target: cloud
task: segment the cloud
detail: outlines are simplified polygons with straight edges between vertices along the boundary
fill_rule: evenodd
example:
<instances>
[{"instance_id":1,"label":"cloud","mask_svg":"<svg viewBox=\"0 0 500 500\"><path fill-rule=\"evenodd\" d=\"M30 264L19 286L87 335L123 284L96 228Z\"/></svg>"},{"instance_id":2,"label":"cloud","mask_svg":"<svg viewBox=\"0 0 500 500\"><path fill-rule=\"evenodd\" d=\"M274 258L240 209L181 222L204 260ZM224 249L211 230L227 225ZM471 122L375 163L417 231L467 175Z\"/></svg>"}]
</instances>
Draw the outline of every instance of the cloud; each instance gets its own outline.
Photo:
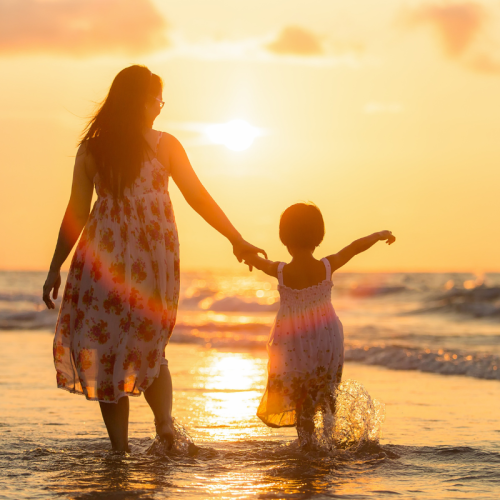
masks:
<instances>
[{"instance_id":1,"label":"cloud","mask_svg":"<svg viewBox=\"0 0 500 500\"><path fill-rule=\"evenodd\" d=\"M473 1L426 4L406 13L404 17L407 26L414 27L427 25L434 29L440 40L444 52L450 59L458 61L466 68L475 72L486 74L500 74L500 61L491 54L492 46L491 36L487 31L487 26L492 16L483 5Z\"/></svg>"},{"instance_id":2,"label":"cloud","mask_svg":"<svg viewBox=\"0 0 500 500\"><path fill-rule=\"evenodd\" d=\"M291 26L283 28L277 39L267 45L266 49L271 52L276 54L285 55L314 56L322 55L324 51L320 38L316 35L298 26Z\"/></svg>"},{"instance_id":3,"label":"cloud","mask_svg":"<svg viewBox=\"0 0 500 500\"><path fill-rule=\"evenodd\" d=\"M495 75L500 74L500 61L494 58L490 55L486 53L481 53L476 55L468 61L468 65L471 69L480 73Z\"/></svg>"},{"instance_id":4,"label":"cloud","mask_svg":"<svg viewBox=\"0 0 500 500\"><path fill-rule=\"evenodd\" d=\"M284 27L279 34L269 33L247 38L233 39L210 39L187 40L181 31L177 31L168 26L165 20L157 11L152 0L0 0L0 56L31 54L50 54L74 57L84 57L113 54L131 56L155 53L154 57L162 59L179 58L191 58L215 61L219 60L263 62L282 62L286 64L304 64L314 66L345 66L356 68L362 64L362 48L360 44L348 43L323 43L322 37L298 26Z\"/></svg>"},{"instance_id":5,"label":"cloud","mask_svg":"<svg viewBox=\"0 0 500 500\"><path fill-rule=\"evenodd\" d=\"M52 0L48 1L32 0L0 0L0 55L44 53L75 56L79 57L114 53L112 54L141 55L168 46L168 40L166 36L166 22L157 11L150 0Z\"/></svg>"},{"instance_id":6,"label":"cloud","mask_svg":"<svg viewBox=\"0 0 500 500\"><path fill-rule=\"evenodd\" d=\"M277 41L275 32L247 38L233 39L215 39L207 38L195 41L186 39L183 34L175 31L170 31L169 35L172 42L169 50L157 55L161 59L179 58L191 58L212 61L242 61L268 63L297 64L315 67L334 67L343 66L355 69L364 64L371 64L370 60L364 57L363 51L364 47L360 44L343 42L325 44L325 49L318 53L310 54L306 57L300 54L288 52L271 52L268 47Z\"/></svg>"},{"instance_id":7,"label":"cloud","mask_svg":"<svg viewBox=\"0 0 500 500\"><path fill-rule=\"evenodd\" d=\"M409 13L407 20L411 26L428 25L434 28L439 37L446 54L452 58L461 56L478 36L487 18L486 13L481 5L471 1L459 3L433 4L424 5Z\"/></svg>"}]
</instances>

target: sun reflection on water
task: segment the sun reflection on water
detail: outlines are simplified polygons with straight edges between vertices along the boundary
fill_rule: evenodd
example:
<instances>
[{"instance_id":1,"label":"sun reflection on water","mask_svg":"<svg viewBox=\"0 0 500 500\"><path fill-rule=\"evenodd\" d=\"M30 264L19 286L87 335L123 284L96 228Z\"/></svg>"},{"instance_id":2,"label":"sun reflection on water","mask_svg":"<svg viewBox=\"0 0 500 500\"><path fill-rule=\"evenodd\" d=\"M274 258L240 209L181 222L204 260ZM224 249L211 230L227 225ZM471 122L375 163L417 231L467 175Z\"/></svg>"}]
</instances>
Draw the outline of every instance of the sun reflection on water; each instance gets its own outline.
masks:
<instances>
[{"instance_id":1,"label":"sun reflection on water","mask_svg":"<svg viewBox=\"0 0 500 500\"><path fill-rule=\"evenodd\" d=\"M203 364L195 369L195 387L202 391L199 393L198 424L209 441L223 441L245 439L268 434L268 430L256 416L256 411L266 383L266 360L260 356L256 357L253 353L233 353L210 350L205 352Z\"/></svg>"},{"instance_id":2,"label":"sun reflection on water","mask_svg":"<svg viewBox=\"0 0 500 500\"><path fill-rule=\"evenodd\" d=\"M256 408L255 404L259 399L262 393L255 391L248 392L205 394L206 398L205 411L211 415L219 422L241 422L241 418L247 420L255 415Z\"/></svg>"},{"instance_id":3,"label":"sun reflection on water","mask_svg":"<svg viewBox=\"0 0 500 500\"><path fill-rule=\"evenodd\" d=\"M259 362L258 363L248 355L242 354L227 354L217 353L213 355L212 362L206 367L200 369L200 372L205 374L207 378L204 385L205 389L234 390L247 391L253 388L257 382L261 382L262 376L262 370Z\"/></svg>"}]
</instances>

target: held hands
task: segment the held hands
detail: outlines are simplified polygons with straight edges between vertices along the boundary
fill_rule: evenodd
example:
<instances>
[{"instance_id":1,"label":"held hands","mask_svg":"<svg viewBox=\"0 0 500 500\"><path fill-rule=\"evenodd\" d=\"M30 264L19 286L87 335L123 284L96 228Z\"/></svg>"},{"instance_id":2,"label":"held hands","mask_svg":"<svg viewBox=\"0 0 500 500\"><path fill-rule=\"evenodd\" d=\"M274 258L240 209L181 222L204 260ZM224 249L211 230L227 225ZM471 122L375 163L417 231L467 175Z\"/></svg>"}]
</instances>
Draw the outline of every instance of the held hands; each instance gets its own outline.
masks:
<instances>
[{"instance_id":1,"label":"held hands","mask_svg":"<svg viewBox=\"0 0 500 500\"><path fill-rule=\"evenodd\" d=\"M49 270L46 280L43 286L43 299L48 309L54 309L55 305L50 298L50 294L53 289L52 296L54 300L57 299L59 289L61 284L61 280L60 271Z\"/></svg>"},{"instance_id":2,"label":"held hands","mask_svg":"<svg viewBox=\"0 0 500 500\"><path fill-rule=\"evenodd\" d=\"M386 240L386 242L389 246L390 245L396 241L396 237L391 233L393 232L386 230L379 232L379 240Z\"/></svg>"},{"instance_id":3,"label":"held hands","mask_svg":"<svg viewBox=\"0 0 500 500\"><path fill-rule=\"evenodd\" d=\"M251 244L242 238L240 238L232 242L233 246L233 254L235 255L239 262L243 262L245 256L246 257L250 254L259 255L257 254L262 253L267 260L267 255L265 251ZM249 270L252 271L253 267L251 264L247 263L245 264L249 266Z\"/></svg>"}]
</instances>

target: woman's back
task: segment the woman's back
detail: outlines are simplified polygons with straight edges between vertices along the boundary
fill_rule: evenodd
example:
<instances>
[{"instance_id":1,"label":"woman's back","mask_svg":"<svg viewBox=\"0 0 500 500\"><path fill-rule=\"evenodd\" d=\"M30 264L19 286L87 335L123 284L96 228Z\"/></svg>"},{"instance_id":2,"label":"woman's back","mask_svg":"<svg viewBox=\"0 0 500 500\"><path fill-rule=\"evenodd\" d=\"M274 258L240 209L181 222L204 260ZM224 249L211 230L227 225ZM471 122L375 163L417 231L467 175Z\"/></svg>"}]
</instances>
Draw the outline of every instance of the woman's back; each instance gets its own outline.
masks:
<instances>
[{"instance_id":1,"label":"woman's back","mask_svg":"<svg viewBox=\"0 0 500 500\"><path fill-rule=\"evenodd\" d=\"M169 166L161 163L158 158L158 153L159 145L164 133L151 130L153 131L145 137L150 147L148 154L144 159L138 176L130 187L125 188L123 198L136 198L150 194L157 194L168 197L168 188ZM112 194L102 182L96 168L92 177L94 179L96 191L99 197L111 198Z\"/></svg>"}]
</instances>

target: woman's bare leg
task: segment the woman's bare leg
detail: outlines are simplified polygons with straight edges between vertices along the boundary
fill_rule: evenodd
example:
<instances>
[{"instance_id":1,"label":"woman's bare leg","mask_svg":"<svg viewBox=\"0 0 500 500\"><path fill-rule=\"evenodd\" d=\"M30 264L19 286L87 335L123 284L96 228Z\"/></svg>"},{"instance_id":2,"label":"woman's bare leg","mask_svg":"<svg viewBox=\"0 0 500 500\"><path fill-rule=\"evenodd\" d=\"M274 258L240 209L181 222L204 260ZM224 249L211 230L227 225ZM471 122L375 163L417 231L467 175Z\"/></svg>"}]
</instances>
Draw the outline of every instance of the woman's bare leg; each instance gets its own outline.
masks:
<instances>
[{"instance_id":1,"label":"woman's bare leg","mask_svg":"<svg viewBox=\"0 0 500 500\"><path fill-rule=\"evenodd\" d=\"M157 433L162 441L166 441L170 447L173 442L174 433L171 413L172 409L173 393L171 376L167 365L160 366L160 374L145 392L144 395L154 414Z\"/></svg>"},{"instance_id":2,"label":"woman's bare leg","mask_svg":"<svg viewBox=\"0 0 500 500\"><path fill-rule=\"evenodd\" d=\"M128 434L129 412L129 398L125 396L119 399L117 403L113 403L99 402L103 419L106 426L113 450L120 451L130 451L128 445Z\"/></svg>"}]
</instances>

